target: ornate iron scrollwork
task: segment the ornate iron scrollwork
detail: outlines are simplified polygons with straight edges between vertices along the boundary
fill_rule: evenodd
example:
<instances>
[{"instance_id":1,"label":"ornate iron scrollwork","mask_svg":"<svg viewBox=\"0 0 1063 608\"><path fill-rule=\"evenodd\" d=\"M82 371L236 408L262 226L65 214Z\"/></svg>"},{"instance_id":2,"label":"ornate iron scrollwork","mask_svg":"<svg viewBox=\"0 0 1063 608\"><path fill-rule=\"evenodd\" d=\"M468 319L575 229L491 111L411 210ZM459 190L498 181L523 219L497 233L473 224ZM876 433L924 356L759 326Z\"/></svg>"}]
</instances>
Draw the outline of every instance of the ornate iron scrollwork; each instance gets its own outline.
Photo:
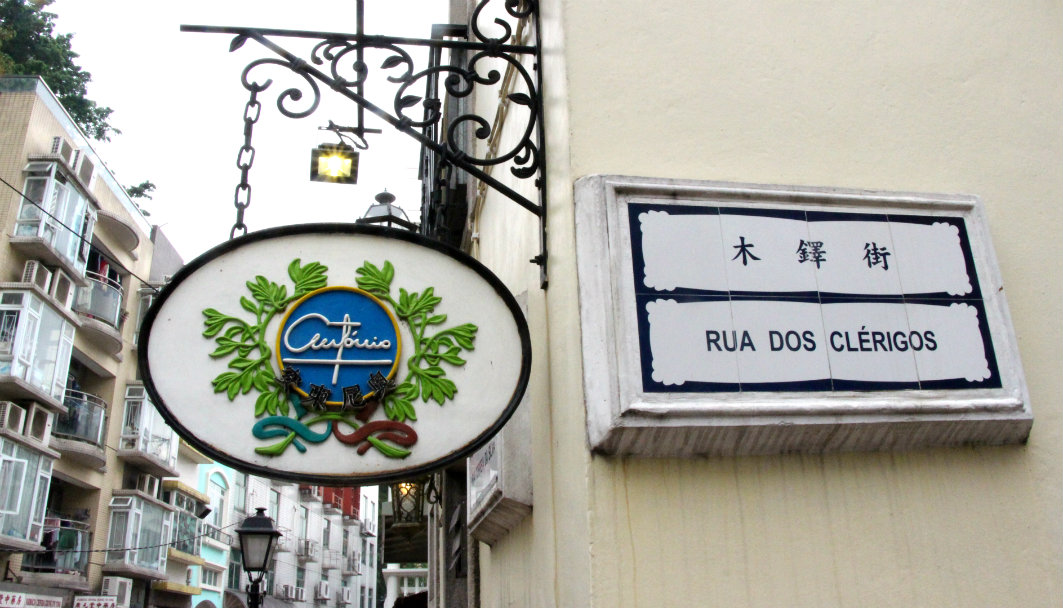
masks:
<instances>
[{"instance_id":1,"label":"ornate iron scrollwork","mask_svg":"<svg viewBox=\"0 0 1063 608\"><path fill-rule=\"evenodd\" d=\"M323 92L319 82L370 112L433 151L442 162L458 167L539 217L541 250L532 262L540 265L542 287L546 287L545 184L540 59L538 0L503 0L505 15L519 23L523 19L534 26L534 44L514 44L514 25L500 17L493 18L495 36L485 33L485 10L496 0L481 0L473 11L467 41L450 38L417 39L363 34L360 20L356 34L278 30L235 27L181 26L185 32L224 33L234 35L229 51L235 51L251 39L273 52L278 57L253 60L244 70L241 79L244 88L257 95L270 88L274 80L265 77L267 66L280 67L299 76L302 82L279 91L276 104L281 114L290 118L304 118L316 112ZM473 96L478 87L499 87L503 80L502 69L519 83L506 94L510 106L519 106L523 111L507 114L507 129L513 129L513 120L519 120L519 136L505 149L476 154L474 141L487 142L499 127L491 118L474 112L449 117L444 142L425 135L429 128L436 133L443 124L445 111L438 97L423 94L429 82L438 82L452 99ZM364 96L371 69L364 58L367 51L384 56L378 68L387 74L386 81L396 86L390 108L378 107ZM418 65L407 48L416 46L461 51L462 63ZM534 179L539 199L532 201L492 174L492 167L508 165L510 174L518 180ZM277 43L280 38L318 39L307 60L298 57ZM360 137L373 130L363 129L360 113L358 126L347 129ZM466 128L473 138L459 136ZM362 16L362 0L358 0L358 15Z\"/></svg>"}]
</instances>

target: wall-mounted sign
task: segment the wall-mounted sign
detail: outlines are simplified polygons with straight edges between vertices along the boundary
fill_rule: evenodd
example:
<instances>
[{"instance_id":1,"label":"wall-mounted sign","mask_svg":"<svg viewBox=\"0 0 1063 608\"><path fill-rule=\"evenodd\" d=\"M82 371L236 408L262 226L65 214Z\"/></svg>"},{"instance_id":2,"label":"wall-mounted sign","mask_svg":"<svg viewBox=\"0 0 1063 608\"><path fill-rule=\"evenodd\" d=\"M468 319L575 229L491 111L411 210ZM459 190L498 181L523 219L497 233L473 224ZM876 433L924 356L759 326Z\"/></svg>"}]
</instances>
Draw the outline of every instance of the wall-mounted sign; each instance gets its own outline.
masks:
<instances>
[{"instance_id":1,"label":"wall-mounted sign","mask_svg":"<svg viewBox=\"0 0 1063 608\"><path fill-rule=\"evenodd\" d=\"M74 596L73 608L117 608L117 596Z\"/></svg>"},{"instance_id":2,"label":"wall-mounted sign","mask_svg":"<svg viewBox=\"0 0 1063 608\"><path fill-rule=\"evenodd\" d=\"M981 441L995 443L1023 440L1031 423L1021 372L980 205L974 197L950 197L596 177L579 182L577 228L590 438L599 451L629 453L738 453L801 449L859 449ZM593 312L612 309L616 323L606 327Z\"/></svg>"},{"instance_id":3,"label":"wall-mounted sign","mask_svg":"<svg viewBox=\"0 0 1063 608\"><path fill-rule=\"evenodd\" d=\"M217 247L184 267L164 290L144 320L139 359L149 393L166 420L189 443L222 462L262 476L332 485L364 484L415 476L465 456L489 440L511 416L526 386L530 361L528 330L519 306L497 278L472 258L411 233L372 227L330 224L297 226L261 231Z\"/></svg>"},{"instance_id":4,"label":"wall-mounted sign","mask_svg":"<svg viewBox=\"0 0 1063 608\"><path fill-rule=\"evenodd\" d=\"M7 591L0 591L0 608L62 608L63 604L63 597L59 596L53 596Z\"/></svg>"}]
</instances>

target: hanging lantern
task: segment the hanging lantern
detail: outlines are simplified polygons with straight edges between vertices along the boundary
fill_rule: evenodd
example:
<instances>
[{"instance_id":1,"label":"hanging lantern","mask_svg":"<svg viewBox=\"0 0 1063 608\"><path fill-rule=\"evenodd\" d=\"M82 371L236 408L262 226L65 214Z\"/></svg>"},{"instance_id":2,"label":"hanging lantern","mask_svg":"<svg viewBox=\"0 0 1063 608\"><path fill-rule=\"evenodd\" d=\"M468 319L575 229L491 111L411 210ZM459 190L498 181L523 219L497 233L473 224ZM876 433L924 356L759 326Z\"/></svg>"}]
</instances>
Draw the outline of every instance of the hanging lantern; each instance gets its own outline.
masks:
<instances>
[{"instance_id":1,"label":"hanging lantern","mask_svg":"<svg viewBox=\"0 0 1063 608\"><path fill-rule=\"evenodd\" d=\"M322 144L312 151L311 158L311 181L348 184L357 184L358 154L352 147L343 144Z\"/></svg>"},{"instance_id":2,"label":"hanging lantern","mask_svg":"<svg viewBox=\"0 0 1063 608\"><path fill-rule=\"evenodd\" d=\"M393 526L418 526L423 523L424 516L425 489L427 478L414 481L401 481L390 486L391 494L393 521Z\"/></svg>"}]
</instances>

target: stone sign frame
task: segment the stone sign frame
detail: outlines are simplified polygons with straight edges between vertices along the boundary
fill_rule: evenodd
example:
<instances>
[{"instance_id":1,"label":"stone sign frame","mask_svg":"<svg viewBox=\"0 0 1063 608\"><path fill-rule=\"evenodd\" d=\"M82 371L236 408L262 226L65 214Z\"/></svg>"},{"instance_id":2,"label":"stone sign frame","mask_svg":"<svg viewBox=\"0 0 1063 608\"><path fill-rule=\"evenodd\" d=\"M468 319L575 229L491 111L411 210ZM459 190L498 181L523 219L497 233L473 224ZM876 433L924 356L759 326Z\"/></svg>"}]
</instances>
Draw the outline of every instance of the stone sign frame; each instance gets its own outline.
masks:
<instances>
[{"instance_id":1,"label":"stone sign frame","mask_svg":"<svg viewBox=\"0 0 1063 608\"><path fill-rule=\"evenodd\" d=\"M591 449L603 454L657 456L727 455L918 448L925 446L1023 443L1033 425L1025 380L981 201L976 196L883 192L596 175L581 178L575 183L576 241L588 439ZM628 209L630 203L684 206L727 206L753 210L801 210L864 214L897 214L962 218L981 298L993 361L993 387L956 389L948 386L898 390L789 390L722 391L644 390L643 354L633 281L632 231Z\"/></svg>"}]
</instances>

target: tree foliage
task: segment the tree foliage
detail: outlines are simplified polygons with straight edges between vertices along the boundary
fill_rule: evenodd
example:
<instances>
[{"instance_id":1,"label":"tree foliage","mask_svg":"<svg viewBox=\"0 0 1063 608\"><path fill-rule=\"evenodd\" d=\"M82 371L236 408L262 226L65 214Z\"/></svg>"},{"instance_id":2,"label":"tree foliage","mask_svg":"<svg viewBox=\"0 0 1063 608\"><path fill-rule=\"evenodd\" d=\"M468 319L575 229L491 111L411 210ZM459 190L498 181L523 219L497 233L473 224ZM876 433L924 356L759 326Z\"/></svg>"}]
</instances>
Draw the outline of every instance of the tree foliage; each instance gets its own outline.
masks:
<instances>
[{"instance_id":1,"label":"tree foliage","mask_svg":"<svg viewBox=\"0 0 1063 608\"><path fill-rule=\"evenodd\" d=\"M87 85L92 76L74 62L79 55L71 50L71 34L55 35L54 30L54 14L42 10L53 0L0 0L0 75L36 75L42 77L80 127L93 139L109 142L111 134L121 133L107 122L112 110L87 98Z\"/></svg>"}]
</instances>

